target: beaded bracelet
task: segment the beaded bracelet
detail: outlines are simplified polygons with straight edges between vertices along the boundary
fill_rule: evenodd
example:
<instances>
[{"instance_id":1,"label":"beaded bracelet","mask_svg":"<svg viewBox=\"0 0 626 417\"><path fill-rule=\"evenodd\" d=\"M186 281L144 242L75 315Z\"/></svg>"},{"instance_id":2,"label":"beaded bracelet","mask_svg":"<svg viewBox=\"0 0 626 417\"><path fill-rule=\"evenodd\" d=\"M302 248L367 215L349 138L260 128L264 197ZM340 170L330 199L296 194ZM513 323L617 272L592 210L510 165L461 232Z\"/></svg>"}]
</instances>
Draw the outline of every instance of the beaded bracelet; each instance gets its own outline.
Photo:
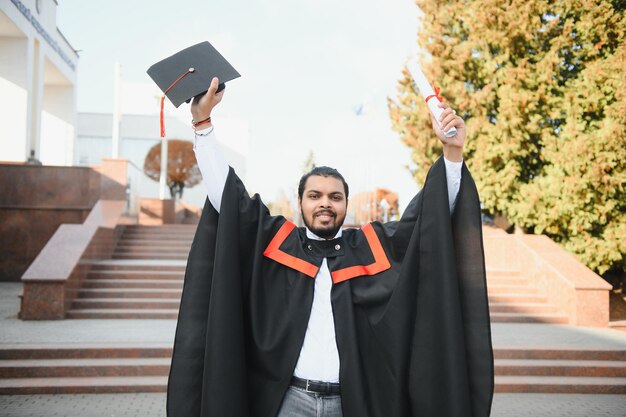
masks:
<instances>
[{"instance_id":1,"label":"beaded bracelet","mask_svg":"<svg viewBox=\"0 0 626 417\"><path fill-rule=\"evenodd\" d=\"M192 121L192 125L194 129L203 124L207 123L211 123L211 118L209 115L209 117L203 120L196 122L193 119Z\"/></svg>"}]
</instances>

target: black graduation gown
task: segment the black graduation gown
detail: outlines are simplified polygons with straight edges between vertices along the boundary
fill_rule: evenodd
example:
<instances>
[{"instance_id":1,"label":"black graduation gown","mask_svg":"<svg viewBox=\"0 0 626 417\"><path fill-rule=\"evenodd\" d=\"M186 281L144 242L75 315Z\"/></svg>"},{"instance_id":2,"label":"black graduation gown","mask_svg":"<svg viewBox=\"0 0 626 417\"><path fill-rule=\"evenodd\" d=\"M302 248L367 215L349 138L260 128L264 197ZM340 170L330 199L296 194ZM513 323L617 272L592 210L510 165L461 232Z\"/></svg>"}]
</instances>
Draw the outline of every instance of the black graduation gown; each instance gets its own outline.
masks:
<instances>
[{"instance_id":1,"label":"black graduation gown","mask_svg":"<svg viewBox=\"0 0 626 417\"><path fill-rule=\"evenodd\" d=\"M306 332L313 298L315 274L325 255L334 281L331 297L340 363L341 398L344 417L488 417L493 395L493 363L478 193L468 170L463 164L462 179L453 217L449 213L445 168L442 157L432 166L423 189L411 202L400 221L383 224L375 222L361 229L347 229L338 241L310 247L303 230L294 227L282 217L272 217L257 195L251 198L232 169L228 175L219 215L207 200L190 252L178 321L168 387L167 410L170 417L200 416L205 417L275 417L289 385Z\"/></svg>"}]
</instances>

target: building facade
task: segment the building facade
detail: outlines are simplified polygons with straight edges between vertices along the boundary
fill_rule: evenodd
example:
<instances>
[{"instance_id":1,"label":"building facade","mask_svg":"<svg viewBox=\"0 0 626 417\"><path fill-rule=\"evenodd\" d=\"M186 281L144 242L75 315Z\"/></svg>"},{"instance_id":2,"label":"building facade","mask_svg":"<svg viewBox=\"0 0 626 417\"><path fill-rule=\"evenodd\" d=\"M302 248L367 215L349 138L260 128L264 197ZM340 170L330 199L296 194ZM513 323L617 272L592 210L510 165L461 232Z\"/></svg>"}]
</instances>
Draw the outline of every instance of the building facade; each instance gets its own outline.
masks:
<instances>
[{"instance_id":1,"label":"building facade","mask_svg":"<svg viewBox=\"0 0 626 417\"><path fill-rule=\"evenodd\" d=\"M58 4L56 0L1 0L0 5L0 98L0 125L0 161L24 162L32 155L46 165L72 165L74 158L76 114L76 85L79 56L56 26L56 16Z\"/></svg>"},{"instance_id":2,"label":"building facade","mask_svg":"<svg viewBox=\"0 0 626 417\"><path fill-rule=\"evenodd\" d=\"M131 163L129 169L129 180L142 198L159 198L159 183L152 180L143 174L144 161L151 147L161 143L159 135L159 114L134 114L122 113L120 120L120 134L119 157L128 159ZM78 113L74 164L80 166L96 166L101 164L102 159L111 157L113 146L112 142L113 116L109 113ZM236 119L220 118L217 138L224 157L245 182L247 169L249 130L247 122ZM166 117L165 121L168 139L178 139L193 142L194 134L185 111L181 111L187 118L183 121L176 117ZM205 189L201 184L183 191L183 201L202 207L206 197ZM132 101L128 93L128 101ZM169 199L169 190L166 195Z\"/></svg>"}]
</instances>

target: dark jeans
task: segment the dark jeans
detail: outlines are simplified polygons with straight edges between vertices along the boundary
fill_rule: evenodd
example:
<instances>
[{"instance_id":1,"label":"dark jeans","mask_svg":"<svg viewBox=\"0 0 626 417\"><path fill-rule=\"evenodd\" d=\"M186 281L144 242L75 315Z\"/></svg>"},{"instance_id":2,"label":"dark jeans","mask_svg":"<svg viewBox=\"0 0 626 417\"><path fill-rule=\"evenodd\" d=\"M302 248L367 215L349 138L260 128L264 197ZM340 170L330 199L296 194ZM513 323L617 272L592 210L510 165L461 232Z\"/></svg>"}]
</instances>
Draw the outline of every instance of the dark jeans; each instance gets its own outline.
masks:
<instances>
[{"instance_id":1,"label":"dark jeans","mask_svg":"<svg viewBox=\"0 0 626 417\"><path fill-rule=\"evenodd\" d=\"M341 399L341 395L328 395L306 392L304 389L291 386L286 393L280 410L277 417L342 417Z\"/></svg>"}]
</instances>

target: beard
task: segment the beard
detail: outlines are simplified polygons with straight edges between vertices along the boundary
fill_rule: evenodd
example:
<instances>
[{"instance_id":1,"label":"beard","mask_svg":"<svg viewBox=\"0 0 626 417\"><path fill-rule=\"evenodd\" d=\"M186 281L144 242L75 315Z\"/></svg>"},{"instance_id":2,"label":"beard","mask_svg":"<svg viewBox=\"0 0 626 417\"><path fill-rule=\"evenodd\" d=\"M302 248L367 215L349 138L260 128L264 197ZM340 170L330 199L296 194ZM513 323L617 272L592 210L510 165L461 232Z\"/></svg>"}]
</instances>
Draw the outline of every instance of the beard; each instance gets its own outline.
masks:
<instances>
[{"instance_id":1,"label":"beard","mask_svg":"<svg viewBox=\"0 0 626 417\"><path fill-rule=\"evenodd\" d=\"M316 227L309 223L303 213L302 215L302 219L306 227L313 233L317 236L324 239L330 239L334 238L337 233L342 226L344 219L338 219L336 213L332 212L332 214L335 218L335 222L326 226Z\"/></svg>"}]
</instances>

